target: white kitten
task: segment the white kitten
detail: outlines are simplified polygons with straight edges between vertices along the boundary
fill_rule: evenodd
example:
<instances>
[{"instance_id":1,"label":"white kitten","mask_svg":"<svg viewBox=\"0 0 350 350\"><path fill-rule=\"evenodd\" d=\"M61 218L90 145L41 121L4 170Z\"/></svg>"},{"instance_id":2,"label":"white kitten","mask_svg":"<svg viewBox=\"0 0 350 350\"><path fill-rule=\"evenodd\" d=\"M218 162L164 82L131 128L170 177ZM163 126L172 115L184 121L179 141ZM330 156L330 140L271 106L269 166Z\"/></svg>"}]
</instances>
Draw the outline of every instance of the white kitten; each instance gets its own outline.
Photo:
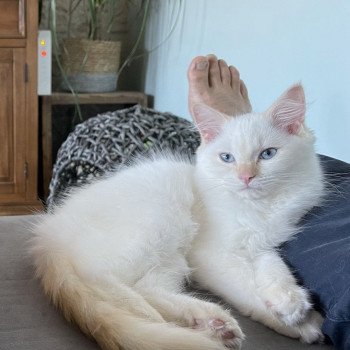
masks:
<instances>
[{"instance_id":1,"label":"white kitten","mask_svg":"<svg viewBox=\"0 0 350 350\"><path fill-rule=\"evenodd\" d=\"M195 176L198 192L202 197L203 205L200 216L206 220L201 222L200 233L194 240L188 259L190 266L194 268L192 278L208 289L223 297L237 308L243 315L248 315L281 333L293 337L298 337L307 342L311 342L320 337L321 333L317 325L323 321L320 315L314 312L309 312L311 308L307 292L296 284L295 279L276 251L280 244L291 239L298 230L296 225L302 216L314 206L319 204L324 189L322 173L319 162L314 150L314 137L304 124L305 106L304 92L300 85L292 86L265 114L248 114L228 121L216 112L202 106L197 106L193 111L204 142L198 151Z\"/></svg>"},{"instance_id":2,"label":"white kitten","mask_svg":"<svg viewBox=\"0 0 350 350\"><path fill-rule=\"evenodd\" d=\"M73 191L64 202L51 213L44 215L36 227L32 248L37 274L41 278L45 291L56 305L61 308L66 318L75 321L84 332L94 337L103 349L149 350L172 349L208 349L240 348L243 335L235 320L218 305L197 299L183 293L183 283L188 277L223 297L242 312L284 334L310 342L321 339L320 325L321 319L311 308L306 291L297 285L294 278L276 252L276 247L291 238L297 230L295 226L303 214L318 202L323 190L321 170L313 148L314 138L304 125L305 100L301 86L293 86L264 114L252 114L230 119L202 105L194 107L195 119L203 139L195 166L187 161L164 155L138 162L86 187Z\"/></svg>"}]
</instances>

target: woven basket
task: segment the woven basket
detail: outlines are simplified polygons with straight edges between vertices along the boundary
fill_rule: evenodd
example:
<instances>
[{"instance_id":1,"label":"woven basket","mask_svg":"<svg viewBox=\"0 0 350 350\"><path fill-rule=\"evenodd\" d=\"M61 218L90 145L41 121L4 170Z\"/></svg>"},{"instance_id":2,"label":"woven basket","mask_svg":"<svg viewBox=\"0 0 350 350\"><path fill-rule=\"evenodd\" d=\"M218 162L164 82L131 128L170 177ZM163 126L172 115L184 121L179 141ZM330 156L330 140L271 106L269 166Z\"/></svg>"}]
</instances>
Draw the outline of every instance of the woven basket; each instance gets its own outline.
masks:
<instances>
[{"instance_id":1,"label":"woven basket","mask_svg":"<svg viewBox=\"0 0 350 350\"><path fill-rule=\"evenodd\" d=\"M62 66L70 84L76 92L107 92L116 90L117 74L119 68L120 62L121 42L101 41L95 41L83 39L64 39L62 49ZM69 91L69 88L63 78L62 88Z\"/></svg>"}]
</instances>

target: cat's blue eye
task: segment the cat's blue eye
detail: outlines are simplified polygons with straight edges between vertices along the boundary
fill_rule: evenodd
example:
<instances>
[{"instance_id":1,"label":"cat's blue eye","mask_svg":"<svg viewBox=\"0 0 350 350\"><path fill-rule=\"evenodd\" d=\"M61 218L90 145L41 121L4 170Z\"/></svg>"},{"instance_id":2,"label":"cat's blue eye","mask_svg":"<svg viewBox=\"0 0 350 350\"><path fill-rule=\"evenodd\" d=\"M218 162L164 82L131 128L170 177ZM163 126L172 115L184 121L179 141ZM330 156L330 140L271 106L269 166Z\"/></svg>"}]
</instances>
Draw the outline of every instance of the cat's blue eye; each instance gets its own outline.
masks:
<instances>
[{"instance_id":1,"label":"cat's blue eye","mask_svg":"<svg viewBox=\"0 0 350 350\"><path fill-rule=\"evenodd\" d=\"M235 161L234 156L230 153L221 153L220 156L221 160L228 163L231 163Z\"/></svg>"},{"instance_id":2,"label":"cat's blue eye","mask_svg":"<svg viewBox=\"0 0 350 350\"><path fill-rule=\"evenodd\" d=\"M273 158L276 154L277 153L277 149L275 148L269 148L267 149L266 149L262 152L261 153L259 157L260 159L264 159L265 160Z\"/></svg>"}]
</instances>

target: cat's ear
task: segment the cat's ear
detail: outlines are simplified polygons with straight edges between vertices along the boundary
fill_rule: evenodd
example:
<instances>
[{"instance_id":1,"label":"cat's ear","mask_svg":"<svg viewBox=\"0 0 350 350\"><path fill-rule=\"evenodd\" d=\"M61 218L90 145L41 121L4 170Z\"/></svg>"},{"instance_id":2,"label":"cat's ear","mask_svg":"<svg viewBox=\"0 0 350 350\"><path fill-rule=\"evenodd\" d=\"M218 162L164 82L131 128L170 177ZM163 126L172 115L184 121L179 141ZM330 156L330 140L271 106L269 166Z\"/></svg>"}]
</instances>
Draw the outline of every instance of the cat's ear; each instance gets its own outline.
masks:
<instances>
[{"instance_id":1,"label":"cat's ear","mask_svg":"<svg viewBox=\"0 0 350 350\"><path fill-rule=\"evenodd\" d=\"M286 131L291 134L298 134L302 127L304 121L306 108L305 96L303 88L300 84L296 84L291 87L279 97L279 99L270 107L266 113L269 118L272 118L274 125L285 130Z\"/></svg>"},{"instance_id":2,"label":"cat's ear","mask_svg":"<svg viewBox=\"0 0 350 350\"><path fill-rule=\"evenodd\" d=\"M215 110L204 104L196 104L191 108L191 113L195 123L199 131L203 142L208 143L217 137L226 121L227 121L227 117L223 114Z\"/></svg>"}]
</instances>

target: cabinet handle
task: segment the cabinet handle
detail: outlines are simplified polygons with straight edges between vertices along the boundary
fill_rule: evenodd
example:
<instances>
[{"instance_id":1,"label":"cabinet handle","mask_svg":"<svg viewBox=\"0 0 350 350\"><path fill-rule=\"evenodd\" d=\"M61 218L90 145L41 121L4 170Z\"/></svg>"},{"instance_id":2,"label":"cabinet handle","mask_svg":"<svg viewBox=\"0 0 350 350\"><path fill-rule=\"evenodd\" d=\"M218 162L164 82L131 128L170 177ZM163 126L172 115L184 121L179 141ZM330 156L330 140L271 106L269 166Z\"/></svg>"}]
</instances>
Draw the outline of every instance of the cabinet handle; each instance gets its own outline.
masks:
<instances>
[{"instance_id":1,"label":"cabinet handle","mask_svg":"<svg viewBox=\"0 0 350 350\"><path fill-rule=\"evenodd\" d=\"M28 162L25 162L24 167L24 177L27 178L28 178Z\"/></svg>"},{"instance_id":2,"label":"cabinet handle","mask_svg":"<svg viewBox=\"0 0 350 350\"><path fill-rule=\"evenodd\" d=\"M29 74L28 65L26 62L24 65L24 81L26 84L29 80Z\"/></svg>"}]
</instances>

